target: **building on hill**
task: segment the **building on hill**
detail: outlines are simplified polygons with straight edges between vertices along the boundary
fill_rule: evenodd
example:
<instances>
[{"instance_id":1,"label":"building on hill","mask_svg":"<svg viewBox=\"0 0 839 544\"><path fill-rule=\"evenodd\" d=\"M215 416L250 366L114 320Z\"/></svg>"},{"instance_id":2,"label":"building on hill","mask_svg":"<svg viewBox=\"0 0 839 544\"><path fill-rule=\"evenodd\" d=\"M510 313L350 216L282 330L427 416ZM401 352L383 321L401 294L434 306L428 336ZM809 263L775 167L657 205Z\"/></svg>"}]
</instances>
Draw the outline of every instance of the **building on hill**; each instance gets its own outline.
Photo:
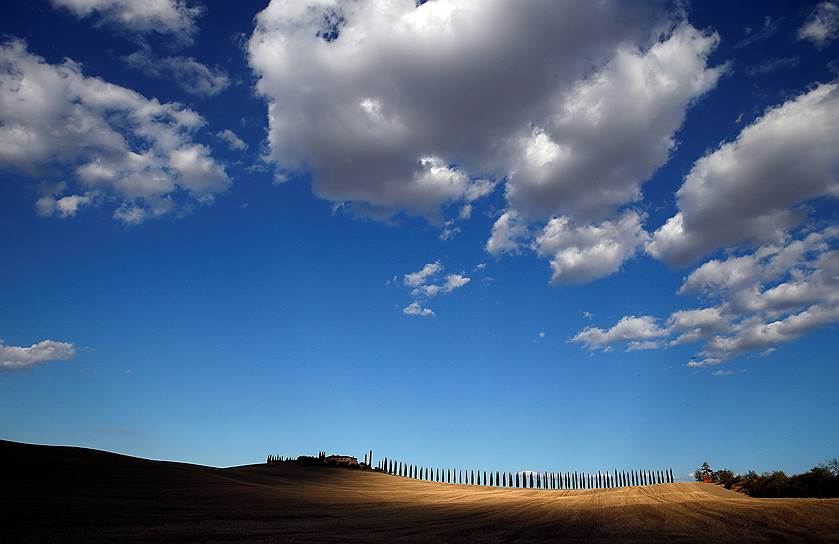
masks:
<instances>
[{"instance_id":1,"label":"building on hill","mask_svg":"<svg viewBox=\"0 0 839 544\"><path fill-rule=\"evenodd\" d=\"M323 462L327 465L342 466L348 466L355 467L359 466L357 458L351 456L339 455L331 455L323 458Z\"/></svg>"}]
</instances>

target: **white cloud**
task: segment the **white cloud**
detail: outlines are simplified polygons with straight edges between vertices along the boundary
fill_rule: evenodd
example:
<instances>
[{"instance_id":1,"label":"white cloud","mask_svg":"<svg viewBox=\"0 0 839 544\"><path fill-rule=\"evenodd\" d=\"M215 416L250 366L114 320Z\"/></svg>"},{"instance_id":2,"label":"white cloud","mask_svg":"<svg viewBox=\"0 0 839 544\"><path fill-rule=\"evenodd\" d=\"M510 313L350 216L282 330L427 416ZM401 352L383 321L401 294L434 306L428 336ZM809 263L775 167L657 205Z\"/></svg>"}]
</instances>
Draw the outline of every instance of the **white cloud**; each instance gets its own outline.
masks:
<instances>
[{"instance_id":1,"label":"white cloud","mask_svg":"<svg viewBox=\"0 0 839 544\"><path fill-rule=\"evenodd\" d=\"M798 32L799 39L803 39L811 41L816 47L820 49L826 46L839 36L839 4L832 1L825 1L817 5Z\"/></svg>"},{"instance_id":2,"label":"white cloud","mask_svg":"<svg viewBox=\"0 0 839 544\"><path fill-rule=\"evenodd\" d=\"M226 190L231 183L223 168L213 160L207 147L199 144L191 144L182 146L172 151L170 157L170 166L172 170L180 175L180 185L187 189L195 195L200 196L209 196Z\"/></svg>"},{"instance_id":3,"label":"white cloud","mask_svg":"<svg viewBox=\"0 0 839 544\"><path fill-rule=\"evenodd\" d=\"M407 306L403 309L403 313L410 316L429 317L433 317L435 314L431 309L423 307L417 302L413 302Z\"/></svg>"},{"instance_id":4,"label":"white cloud","mask_svg":"<svg viewBox=\"0 0 839 544\"><path fill-rule=\"evenodd\" d=\"M590 348L606 348L611 344L625 341L658 338L667 333L659 326L656 319L650 316L625 316L615 325L607 330L595 327L587 327L571 339L571 341L583 343Z\"/></svg>"},{"instance_id":5,"label":"white cloud","mask_svg":"<svg viewBox=\"0 0 839 544\"><path fill-rule=\"evenodd\" d=\"M69 59L60 65L47 64L42 58L28 52L24 41L13 40L0 45L0 165L17 168L34 176L47 166L63 165L71 175L62 187L72 191L67 196L49 192L36 206L39 214L73 216L81 207L114 201L118 206L117 219L130 218L134 224L143 218L162 215L177 209L178 204L192 200L205 203L229 187L230 181L223 168L212 159L207 148L192 141L192 136L205 122L199 114L177 103L161 103L155 99L148 99L133 91L83 74L80 66Z\"/></svg>"},{"instance_id":6,"label":"white cloud","mask_svg":"<svg viewBox=\"0 0 839 544\"><path fill-rule=\"evenodd\" d=\"M428 264L418 271L404 275L403 281L406 286L411 288L411 295L415 301L402 311L407 315L418 315L423 316L434 315L431 310L422 306L422 302L439 294L447 294L468 284L472 280L463 274L442 274L444 268L439 260Z\"/></svg>"},{"instance_id":7,"label":"white cloud","mask_svg":"<svg viewBox=\"0 0 839 544\"><path fill-rule=\"evenodd\" d=\"M442 271L443 267L439 260L432 263L428 263L419 271L407 274L404 275L404 282L407 286L416 288L424 284L439 272Z\"/></svg>"},{"instance_id":8,"label":"white cloud","mask_svg":"<svg viewBox=\"0 0 839 544\"><path fill-rule=\"evenodd\" d=\"M594 225L574 226L569 218L565 216L552 218L535 240L534 247L539 255L549 258L553 273L550 281L565 283L582 283L606 276L616 272L624 261L633 256L642 245L647 241L648 237L641 224L642 217L637 212L627 211L615 221L606 221Z\"/></svg>"},{"instance_id":9,"label":"white cloud","mask_svg":"<svg viewBox=\"0 0 839 544\"><path fill-rule=\"evenodd\" d=\"M691 367L715 366L740 355L755 352L769 353L779 344L795 340L814 330L839 322L839 250L835 249L839 234L839 228L829 227L822 230L787 239L781 244L763 246L748 254L731 256L722 260L713 259L694 270L684 281L678 293L685 295L695 295L716 305L673 312L662 327L653 316L626 316L610 329L587 327L571 339L593 349L607 349L614 344L626 344L629 350L644 348L652 349L684 344L703 343L702 351L687 364Z\"/></svg>"},{"instance_id":10,"label":"white cloud","mask_svg":"<svg viewBox=\"0 0 839 544\"><path fill-rule=\"evenodd\" d=\"M702 32L684 21L683 12L660 10L648 3L568 2L509 2L502 0L439 0L419 4L411 0L364 0L348 4L327 0L274 0L260 13L248 46L249 62L259 78L257 88L269 103L269 155L281 172L309 169L317 195L383 218L403 211L443 225L449 213L468 219L477 200L493 191L496 180L503 180L508 208L497 220L485 248L494 256L517 251L552 217L567 218L579 233L621 221L621 208L642 198L641 185L668 159L688 107L715 86L725 67L708 67L708 57L719 41L717 34ZM554 273L554 281L587 281L616 270L637 246L635 242L610 249L616 256L592 255L610 263L574 264L574 271ZM585 260L592 247L567 247L567 256L577 250Z\"/></svg>"},{"instance_id":11,"label":"white cloud","mask_svg":"<svg viewBox=\"0 0 839 544\"><path fill-rule=\"evenodd\" d=\"M230 85L230 79L226 73L219 69L208 67L191 57L179 56L156 57L149 48L144 48L122 58L127 64L151 77L165 78L173 82L186 92L199 97L210 97L218 95Z\"/></svg>"},{"instance_id":12,"label":"white cloud","mask_svg":"<svg viewBox=\"0 0 839 544\"><path fill-rule=\"evenodd\" d=\"M601 219L616 207L641 199L640 187L668 158L675 145L674 134L682 124L687 107L696 99L715 86L722 68L707 68L707 58L720 39L717 35L704 33L686 24L680 24L669 36L645 50L629 46L619 48L607 65L555 98L556 109L543 125L523 136L512 176L507 187L507 196L516 209L538 216L557 214L571 215L577 220Z\"/></svg>"},{"instance_id":13,"label":"white cloud","mask_svg":"<svg viewBox=\"0 0 839 544\"><path fill-rule=\"evenodd\" d=\"M75 357L76 347L71 343L61 342L50 340L44 340L27 347L22 347L7 345L0 339L0 370L9 370L26 368L50 361L67 360Z\"/></svg>"},{"instance_id":14,"label":"white cloud","mask_svg":"<svg viewBox=\"0 0 839 544\"><path fill-rule=\"evenodd\" d=\"M204 12L201 7L191 7L182 0L51 0L52 5L57 8L64 8L79 19L95 16L99 21L131 32L143 34L150 33L170 34L183 41L189 42L196 30L195 20Z\"/></svg>"},{"instance_id":15,"label":"white cloud","mask_svg":"<svg viewBox=\"0 0 839 544\"><path fill-rule=\"evenodd\" d=\"M236 133L229 129L225 129L217 133L216 132L216 137L226 142L231 149L237 151L244 151L248 149L247 143L242 140Z\"/></svg>"},{"instance_id":16,"label":"white cloud","mask_svg":"<svg viewBox=\"0 0 839 544\"><path fill-rule=\"evenodd\" d=\"M95 193L88 193L81 195L69 195L57 198L52 195L46 195L40 198L36 202L36 210L38 214L46 217L57 215L62 218L71 217L76 215L80 208L90 205L94 201Z\"/></svg>"},{"instance_id":17,"label":"white cloud","mask_svg":"<svg viewBox=\"0 0 839 544\"><path fill-rule=\"evenodd\" d=\"M493 255L500 255L506 253L514 253L519 251L522 242L530 236L526 224L515 210L506 210L494 223L490 237L486 244L486 251Z\"/></svg>"},{"instance_id":18,"label":"white cloud","mask_svg":"<svg viewBox=\"0 0 839 544\"><path fill-rule=\"evenodd\" d=\"M646 250L655 257L674 264L689 263L718 248L743 243L782 242L786 232L804 219L807 212L795 206L814 198L839 196L839 105L839 85L834 83L821 85L771 110L741 132L735 141L724 144L695 163L677 193L678 212L656 231Z\"/></svg>"}]
</instances>

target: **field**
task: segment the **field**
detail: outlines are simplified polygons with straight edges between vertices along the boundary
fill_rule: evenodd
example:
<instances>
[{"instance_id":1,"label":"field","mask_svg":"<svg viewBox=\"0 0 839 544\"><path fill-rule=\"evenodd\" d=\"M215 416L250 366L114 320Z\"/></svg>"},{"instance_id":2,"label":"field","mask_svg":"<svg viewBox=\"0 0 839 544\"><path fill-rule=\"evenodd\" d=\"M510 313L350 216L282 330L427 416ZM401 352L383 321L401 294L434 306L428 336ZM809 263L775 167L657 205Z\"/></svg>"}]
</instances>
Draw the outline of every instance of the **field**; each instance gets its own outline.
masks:
<instances>
[{"instance_id":1,"label":"field","mask_svg":"<svg viewBox=\"0 0 839 544\"><path fill-rule=\"evenodd\" d=\"M289 464L253 465L221 469L185 464L147 460L79 448L37 446L0 441L0 476L2 480L0 542L235 542L539 542L543 541L594 542L710 542L839 541L839 500L793 499L752 499L710 484L682 483L590 491L514 490L420 482L383 474L336 468L304 467Z\"/></svg>"}]
</instances>

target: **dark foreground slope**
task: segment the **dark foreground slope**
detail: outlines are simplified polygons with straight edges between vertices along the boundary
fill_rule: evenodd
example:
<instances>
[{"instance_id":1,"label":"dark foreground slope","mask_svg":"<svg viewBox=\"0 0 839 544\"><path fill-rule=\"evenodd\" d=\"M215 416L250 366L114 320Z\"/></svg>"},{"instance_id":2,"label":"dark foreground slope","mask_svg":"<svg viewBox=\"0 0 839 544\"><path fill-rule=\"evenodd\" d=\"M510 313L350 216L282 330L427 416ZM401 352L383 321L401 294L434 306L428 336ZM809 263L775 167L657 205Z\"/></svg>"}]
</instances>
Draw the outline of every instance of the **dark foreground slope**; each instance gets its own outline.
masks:
<instances>
[{"instance_id":1,"label":"dark foreground slope","mask_svg":"<svg viewBox=\"0 0 839 544\"><path fill-rule=\"evenodd\" d=\"M0 441L0 542L184 542L393 542L448 542L627 541L710 542L839 541L839 500L775 499L752 499L709 484L676 484L636 488L592 491L537 491L484 488L419 482L375 473L332 468L310 468L291 465L256 465L223 469L139 459L86 449L27 445Z\"/></svg>"}]
</instances>

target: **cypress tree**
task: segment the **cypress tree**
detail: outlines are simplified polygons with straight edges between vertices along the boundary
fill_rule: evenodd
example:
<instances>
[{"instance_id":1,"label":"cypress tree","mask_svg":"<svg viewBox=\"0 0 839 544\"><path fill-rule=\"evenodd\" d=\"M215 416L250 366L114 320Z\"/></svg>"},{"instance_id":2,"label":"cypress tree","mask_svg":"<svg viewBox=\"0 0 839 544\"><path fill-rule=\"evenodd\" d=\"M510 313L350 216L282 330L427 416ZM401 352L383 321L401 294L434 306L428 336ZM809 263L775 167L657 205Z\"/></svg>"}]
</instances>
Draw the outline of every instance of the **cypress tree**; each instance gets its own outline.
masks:
<instances>
[{"instance_id":1,"label":"cypress tree","mask_svg":"<svg viewBox=\"0 0 839 544\"><path fill-rule=\"evenodd\" d=\"M534 486L534 475L532 471L531 471L529 475L529 488L533 488Z\"/></svg>"},{"instance_id":2,"label":"cypress tree","mask_svg":"<svg viewBox=\"0 0 839 544\"><path fill-rule=\"evenodd\" d=\"M517 471L515 474L515 488L519 488L519 474Z\"/></svg>"},{"instance_id":3,"label":"cypress tree","mask_svg":"<svg viewBox=\"0 0 839 544\"><path fill-rule=\"evenodd\" d=\"M674 483L674 479L672 469L671 467L669 470L670 482L668 483Z\"/></svg>"}]
</instances>

